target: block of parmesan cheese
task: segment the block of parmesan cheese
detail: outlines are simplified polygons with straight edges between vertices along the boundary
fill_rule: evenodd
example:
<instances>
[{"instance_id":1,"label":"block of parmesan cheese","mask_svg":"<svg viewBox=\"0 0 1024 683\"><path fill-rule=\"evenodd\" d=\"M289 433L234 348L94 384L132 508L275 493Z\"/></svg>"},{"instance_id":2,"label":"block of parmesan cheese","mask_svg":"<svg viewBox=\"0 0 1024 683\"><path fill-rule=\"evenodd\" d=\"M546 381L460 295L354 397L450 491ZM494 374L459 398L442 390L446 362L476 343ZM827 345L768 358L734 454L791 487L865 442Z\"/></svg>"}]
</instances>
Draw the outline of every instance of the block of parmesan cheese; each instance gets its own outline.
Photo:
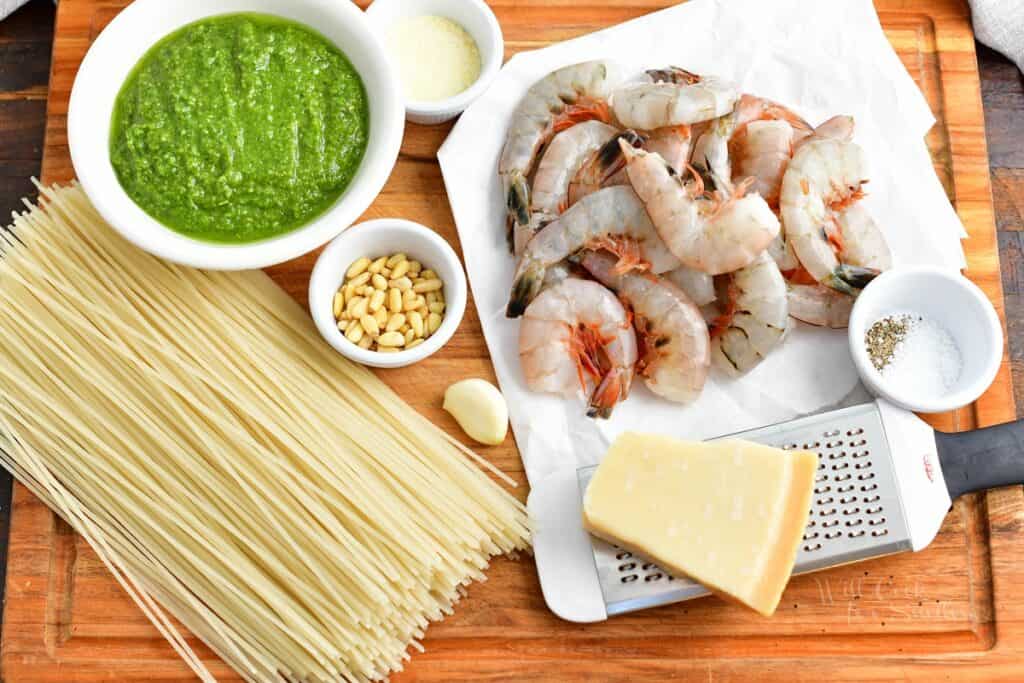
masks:
<instances>
[{"instance_id":1,"label":"block of parmesan cheese","mask_svg":"<svg viewBox=\"0 0 1024 683\"><path fill-rule=\"evenodd\" d=\"M654 561L670 572L690 577L714 592L741 603L768 617L774 612L789 579L808 519L818 455L803 451L786 451L740 440L705 443L686 442L662 436L625 433L616 440L593 477L584 496L584 526L593 534Z\"/></svg>"}]
</instances>

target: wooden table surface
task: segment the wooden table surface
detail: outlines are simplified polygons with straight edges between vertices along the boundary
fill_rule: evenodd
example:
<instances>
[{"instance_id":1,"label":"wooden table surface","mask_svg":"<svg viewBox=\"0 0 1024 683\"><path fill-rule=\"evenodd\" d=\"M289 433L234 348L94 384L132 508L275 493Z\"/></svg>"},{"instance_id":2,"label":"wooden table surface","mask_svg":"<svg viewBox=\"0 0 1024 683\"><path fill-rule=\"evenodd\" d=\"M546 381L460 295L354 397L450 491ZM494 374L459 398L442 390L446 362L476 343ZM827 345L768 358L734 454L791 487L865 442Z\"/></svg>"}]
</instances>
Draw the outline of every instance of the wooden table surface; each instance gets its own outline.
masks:
<instances>
[{"instance_id":1,"label":"wooden table surface","mask_svg":"<svg viewBox=\"0 0 1024 683\"><path fill-rule=\"evenodd\" d=\"M1019 409L1024 415L1024 269L1024 246L1020 236L1024 226L1024 144L1024 85L1021 76L1009 62L992 51L978 46L995 204L997 214L1011 358ZM38 173L43 140L54 9L51 0L33 0L28 5L0 25L0 209L12 210L20 207L20 197L33 195L28 177ZM4 587L3 573L6 567L7 516L10 481L0 477L0 592Z\"/></svg>"}]
</instances>

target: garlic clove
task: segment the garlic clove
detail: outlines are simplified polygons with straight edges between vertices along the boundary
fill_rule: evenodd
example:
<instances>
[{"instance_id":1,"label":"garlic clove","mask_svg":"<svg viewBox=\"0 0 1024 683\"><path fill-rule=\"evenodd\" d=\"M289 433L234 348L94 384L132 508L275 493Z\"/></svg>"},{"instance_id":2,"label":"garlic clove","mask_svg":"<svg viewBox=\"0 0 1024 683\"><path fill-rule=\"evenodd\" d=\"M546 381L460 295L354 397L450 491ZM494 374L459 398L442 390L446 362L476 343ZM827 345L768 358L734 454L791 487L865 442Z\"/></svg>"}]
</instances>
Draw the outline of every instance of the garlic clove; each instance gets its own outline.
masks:
<instances>
[{"instance_id":1,"label":"garlic clove","mask_svg":"<svg viewBox=\"0 0 1024 683\"><path fill-rule=\"evenodd\" d=\"M504 442L508 432L509 420L507 403L501 392L489 382L481 379L469 379L456 383L449 387L445 394L443 408L452 415L466 434L479 443L487 445L499 445Z\"/></svg>"}]
</instances>

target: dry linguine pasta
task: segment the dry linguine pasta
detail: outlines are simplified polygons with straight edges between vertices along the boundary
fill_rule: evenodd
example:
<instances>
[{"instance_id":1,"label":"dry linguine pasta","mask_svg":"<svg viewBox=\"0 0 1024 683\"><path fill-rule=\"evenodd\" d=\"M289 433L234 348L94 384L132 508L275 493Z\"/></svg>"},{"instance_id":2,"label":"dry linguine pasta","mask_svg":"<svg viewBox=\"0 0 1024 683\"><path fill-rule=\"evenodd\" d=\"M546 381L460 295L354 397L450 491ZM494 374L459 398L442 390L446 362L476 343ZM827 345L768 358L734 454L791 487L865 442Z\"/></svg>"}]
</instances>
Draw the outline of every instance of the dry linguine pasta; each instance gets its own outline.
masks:
<instances>
[{"instance_id":1,"label":"dry linguine pasta","mask_svg":"<svg viewBox=\"0 0 1024 683\"><path fill-rule=\"evenodd\" d=\"M445 617L470 581L480 580L491 556L527 548L529 533L525 509L478 467L483 463L407 405L369 371L344 360L320 341L305 313L264 274L203 272L163 262L130 245L105 224L78 186L43 189L43 205L18 216L0 242L0 462L87 539L124 588L202 680L214 680L167 614L175 616L249 681L367 681L398 671L430 622Z\"/></svg>"}]
</instances>

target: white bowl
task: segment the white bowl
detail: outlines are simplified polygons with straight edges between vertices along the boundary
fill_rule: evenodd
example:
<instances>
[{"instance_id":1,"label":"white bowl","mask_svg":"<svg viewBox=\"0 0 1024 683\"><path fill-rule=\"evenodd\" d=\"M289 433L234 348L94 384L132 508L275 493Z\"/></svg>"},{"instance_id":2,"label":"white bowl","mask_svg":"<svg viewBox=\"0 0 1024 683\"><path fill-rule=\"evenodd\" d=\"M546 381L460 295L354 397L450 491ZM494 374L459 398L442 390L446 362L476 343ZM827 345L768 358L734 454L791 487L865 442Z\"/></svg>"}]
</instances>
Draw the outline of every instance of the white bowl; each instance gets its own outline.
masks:
<instances>
[{"instance_id":1,"label":"white bowl","mask_svg":"<svg viewBox=\"0 0 1024 683\"><path fill-rule=\"evenodd\" d=\"M1003 332L997 313L983 292L960 273L933 267L909 267L895 269L882 274L867 286L859 296L852 311L848 330L852 355L861 379L872 393L909 410L924 413L938 413L950 411L972 403L988 389L997 374L1003 355ZM891 315L906 313L917 314L934 321L946 329L960 349L963 365L959 378L945 395L928 395L911 387L895 386L879 373L872 363L864 343L865 332L878 320Z\"/></svg>"},{"instance_id":2,"label":"white bowl","mask_svg":"<svg viewBox=\"0 0 1024 683\"><path fill-rule=\"evenodd\" d=\"M349 2L335 0L137 0L121 12L97 38L82 63L72 90L68 119L68 134L71 157L80 183L102 216L127 239L155 255L181 264L208 269L231 270L260 268L287 261L320 247L356 220L378 195L395 164L403 134L403 100L396 73L362 12ZM209 16L241 12L255 12L280 16L310 26L341 48L363 80L370 108L370 134L363 162L348 188L330 209L304 226L280 236L250 244L224 245L195 240L169 229L144 212L123 190L112 167L109 154L111 117L116 97L129 73L156 41L183 26Z\"/></svg>"},{"instance_id":3,"label":"white bowl","mask_svg":"<svg viewBox=\"0 0 1024 683\"><path fill-rule=\"evenodd\" d=\"M498 74L504 59L504 42L502 30L493 12L483 0L375 0L366 11L367 17L385 44L389 30L396 22L408 17L427 15L443 16L461 25L473 38L479 49L482 63L480 76L469 88L453 97L437 101L406 100L406 118L413 123L432 125L443 123L459 115L488 88Z\"/></svg>"},{"instance_id":4,"label":"white bowl","mask_svg":"<svg viewBox=\"0 0 1024 683\"><path fill-rule=\"evenodd\" d=\"M321 254L313 270L309 286L309 303L312 316L320 333L329 344L349 359L368 366L382 368L397 368L414 364L434 354L450 340L461 322L465 312L468 288L461 262L452 247L434 231L420 224L401 219L387 218L363 223L350 229L332 241ZM373 259L400 252L423 264L423 268L434 270L443 281L446 309L442 325L435 334L413 349L391 354L384 354L362 349L345 338L338 328L333 312L334 296L342 285L348 268L361 257Z\"/></svg>"}]
</instances>

